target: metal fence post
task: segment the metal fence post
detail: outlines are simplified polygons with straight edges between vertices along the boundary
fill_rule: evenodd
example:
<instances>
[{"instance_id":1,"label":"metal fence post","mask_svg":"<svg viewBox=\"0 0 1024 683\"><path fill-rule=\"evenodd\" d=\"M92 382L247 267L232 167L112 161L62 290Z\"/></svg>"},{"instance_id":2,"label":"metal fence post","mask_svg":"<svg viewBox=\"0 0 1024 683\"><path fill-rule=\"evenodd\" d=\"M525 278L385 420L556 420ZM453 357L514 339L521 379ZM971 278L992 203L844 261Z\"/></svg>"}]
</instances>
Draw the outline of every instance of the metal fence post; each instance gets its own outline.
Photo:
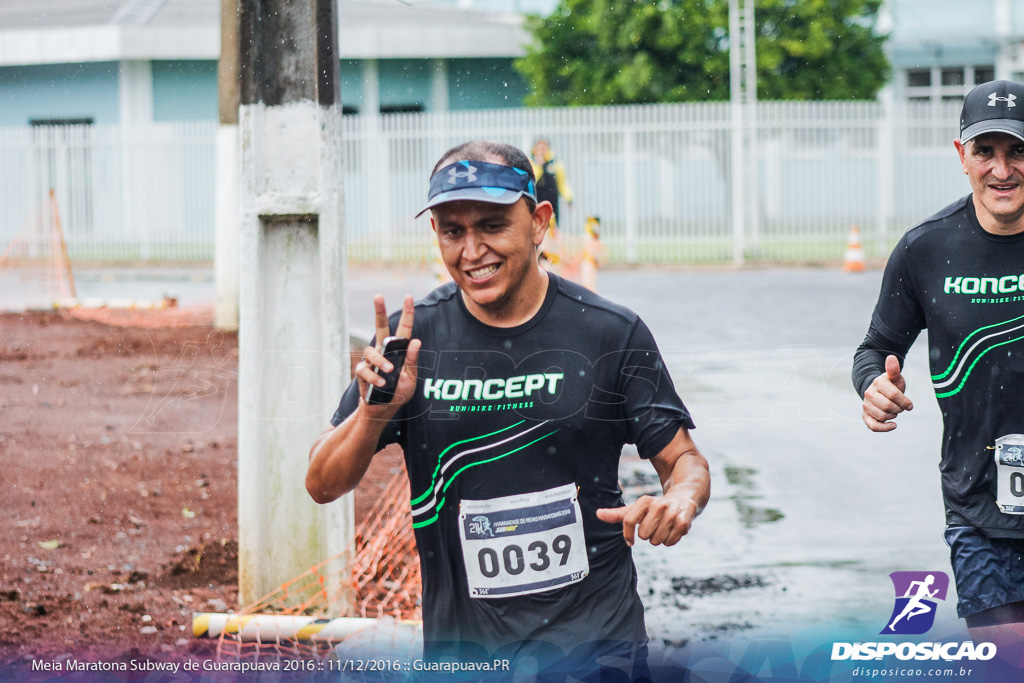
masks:
<instances>
[{"instance_id":1,"label":"metal fence post","mask_svg":"<svg viewBox=\"0 0 1024 683\"><path fill-rule=\"evenodd\" d=\"M877 148L878 152L877 187L878 192L876 250L880 256L888 253L888 229L892 219L894 195L893 191L895 156L895 130L896 125L891 87L887 87L880 94L880 112L877 129Z\"/></svg>"},{"instance_id":2,"label":"metal fence post","mask_svg":"<svg viewBox=\"0 0 1024 683\"><path fill-rule=\"evenodd\" d=\"M636 263L638 259L637 246L637 222L636 187L635 130L627 127L624 131L623 151L624 169L625 200L624 204L625 218L626 261L631 264Z\"/></svg>"}]
</instances>

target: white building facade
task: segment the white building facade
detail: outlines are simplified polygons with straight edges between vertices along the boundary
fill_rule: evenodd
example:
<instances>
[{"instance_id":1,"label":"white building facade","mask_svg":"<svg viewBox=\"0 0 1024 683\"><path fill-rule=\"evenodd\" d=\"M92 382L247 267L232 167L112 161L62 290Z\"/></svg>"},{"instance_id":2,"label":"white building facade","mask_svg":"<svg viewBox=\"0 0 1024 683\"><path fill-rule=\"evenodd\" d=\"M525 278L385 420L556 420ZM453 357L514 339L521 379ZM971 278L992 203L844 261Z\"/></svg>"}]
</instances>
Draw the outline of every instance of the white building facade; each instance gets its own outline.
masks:
<instances>
[{"instance_id":1,"label":"white building facade","mask_svg":"<svg viewBox=\"0 0 1024 683\"><path fill-rule=\"evenodd\" d=\"M913 102L959 102L974 85L997 79L1024 81L1024 0L889 0L883 12L882 28L889 31L888 51L893 70L892 85L896 99Z\"/></svg>"}]
</instances>

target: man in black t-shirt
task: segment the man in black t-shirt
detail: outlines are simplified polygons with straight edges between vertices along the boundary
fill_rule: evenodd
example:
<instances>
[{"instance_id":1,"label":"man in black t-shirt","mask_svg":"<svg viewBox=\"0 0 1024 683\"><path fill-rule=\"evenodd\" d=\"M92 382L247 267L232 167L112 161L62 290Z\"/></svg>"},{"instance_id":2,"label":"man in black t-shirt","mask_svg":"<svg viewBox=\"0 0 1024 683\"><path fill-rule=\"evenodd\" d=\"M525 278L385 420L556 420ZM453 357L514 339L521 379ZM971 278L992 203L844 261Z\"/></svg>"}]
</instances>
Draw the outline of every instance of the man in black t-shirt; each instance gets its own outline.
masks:
<instances>
[{"instance_id":1,"label":"man in black t-shirt","mask_svg":"<svg viewBox=\"0 0 1024 683\"><path fill-rule=\"evenodd\" d=\"M906 233L890 257L868 333L854 360L853 381L863 398L862 418L873 432L894 430L896 416L913 408L901 370L905 355L922 329L928 328L931 380L945 422L940 467L946 514L946 532L959 599L958 612L966 621L974 639L995 642L1002 647L1018 647L1024 636L1024 457L1024 410L1019 396L1024 388L1024 85L1003 80L977 86L964 98L960 138L954 142L973 191Z\"/></svg>"},{"instance_id":2,"label":"man in black t-shirt","mask_svg":"<svg viewBox=\"0 0 1024 683\"><path fill-rule=\"evenodd\" d=\"M536 255L552 212L549 202L537 202L530 161L519 149L478 140L447 151L432 173L428 205L444 262L453 279L416 303L408 296L401 312L388 317L382 297L375 297L376 339L367 349L329 427L312 447L306 486L314 499L324 504L355 488L376 452L391 442L402 445L410 480L413 523L422 568L425 653L429 659L449 654L483 659L534 656L546 665L568 660L571 670L624 661L631 676L643 675L646 635L630 548L636 535L655 544L673 545L687 532L709 497L708 466L688 435L694 424L674 389L652 335L636 314L539 268ZM617 478L618 459L625 443L633 443L658 472L665 493L624 506ZM364 400L368 387L384 384L374 369L393 370L381 353L380 341L390 335L412 339L392 403L374 406Z\"/></svg>"}]
</instances>

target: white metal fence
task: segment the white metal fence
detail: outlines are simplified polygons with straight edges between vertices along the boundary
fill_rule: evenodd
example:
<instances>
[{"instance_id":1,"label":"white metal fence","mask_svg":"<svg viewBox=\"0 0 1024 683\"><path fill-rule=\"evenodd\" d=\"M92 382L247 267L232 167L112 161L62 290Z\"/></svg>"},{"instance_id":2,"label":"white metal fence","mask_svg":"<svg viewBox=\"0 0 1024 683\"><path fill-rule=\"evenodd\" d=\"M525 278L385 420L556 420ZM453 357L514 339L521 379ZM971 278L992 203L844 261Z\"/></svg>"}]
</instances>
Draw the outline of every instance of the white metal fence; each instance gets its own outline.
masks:
<instances>
[{"instance_id":1,"label":"white metal fence","mask_svg":"<svg viewBox=\"0 0 1024 683\"><path fill-rule=\"evenodd\" d=\"M72 259L109 260L210 260L213 256L215 124L155 124L143 127L90 126L84 125L0 129L0 252L6 251L10 257L43 257L50 251L52 212L48 190L55 189L59 217Z\"/></svg>"},{"instance_id":2,"label":"white metal fence","mask_svg":"<svg viewBox=\"0 0 1024 683\"><path fill-rule=\"evenodd\" d=\"M500 140L528 149L537 137L545 137L564 164L575 195L572 207L562 206L562 229L578 235L588 214L602 218L602 238L615 262L731 262L735 238L730 215L730 120L728 103L589 108L529 109L345 118L346 213L350 260L414 262L434 258L428 219L413 219L425 199L429 171L446 148L474 137ZM764 102L757 106L757 150L746 162L756 164L757 188L745 201L756 202L757 219L742 238L744 258L754 261L809 261L841 259L850 226L859 225L868 256L884 254L903 231L969 190L951 143L957 133L958 103L908 104L887 109L878 103ZM79 126L0 129L0 252L27 257L45 253L49 238L48 189L54 187L71 258L107 260L212 260L214 239L214 183L216 123L190 123L139 127Z\"/></svg>"}]
</instances>

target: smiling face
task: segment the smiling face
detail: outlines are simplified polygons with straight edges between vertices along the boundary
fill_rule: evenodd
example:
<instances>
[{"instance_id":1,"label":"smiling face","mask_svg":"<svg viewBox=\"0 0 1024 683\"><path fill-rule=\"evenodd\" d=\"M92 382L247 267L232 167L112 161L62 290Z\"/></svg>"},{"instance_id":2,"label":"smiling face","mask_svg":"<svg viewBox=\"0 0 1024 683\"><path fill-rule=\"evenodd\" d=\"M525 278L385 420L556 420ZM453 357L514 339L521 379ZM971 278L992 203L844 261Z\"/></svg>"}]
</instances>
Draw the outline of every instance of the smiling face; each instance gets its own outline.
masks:
<instances>
[{"instance_id":1,"label":"smiling face","mask_svg":"<svg viewBox=\"0 0 1024 683\"><path fill-rule=\"evenodd\" d=\"M546 291L547 278L538 265L536 248L541 244L551 211L550 203L542 202L531 213L525 199L521 198L513 204L506 205L474 201L452 201L433 207L431 223L437 235L442 258L449 272L461 291L468 309L479 319L488 324L499 326L514 326L526 321L540 308Z\"/></svg>"},{"instance_id":2,"label":"smiling face","mask_svg":"<svg viewBox=\"0 0 1024 683\"><path fill-rule=\"evenodd\" d=\"M973 192L975 206L979 221L985 230L997 234L1012 234L1024 231L1024 141L1006 133L987 133L972 139L966 143L955 142L964 171L969 177Z\"/></svg>"}]
</instances>

